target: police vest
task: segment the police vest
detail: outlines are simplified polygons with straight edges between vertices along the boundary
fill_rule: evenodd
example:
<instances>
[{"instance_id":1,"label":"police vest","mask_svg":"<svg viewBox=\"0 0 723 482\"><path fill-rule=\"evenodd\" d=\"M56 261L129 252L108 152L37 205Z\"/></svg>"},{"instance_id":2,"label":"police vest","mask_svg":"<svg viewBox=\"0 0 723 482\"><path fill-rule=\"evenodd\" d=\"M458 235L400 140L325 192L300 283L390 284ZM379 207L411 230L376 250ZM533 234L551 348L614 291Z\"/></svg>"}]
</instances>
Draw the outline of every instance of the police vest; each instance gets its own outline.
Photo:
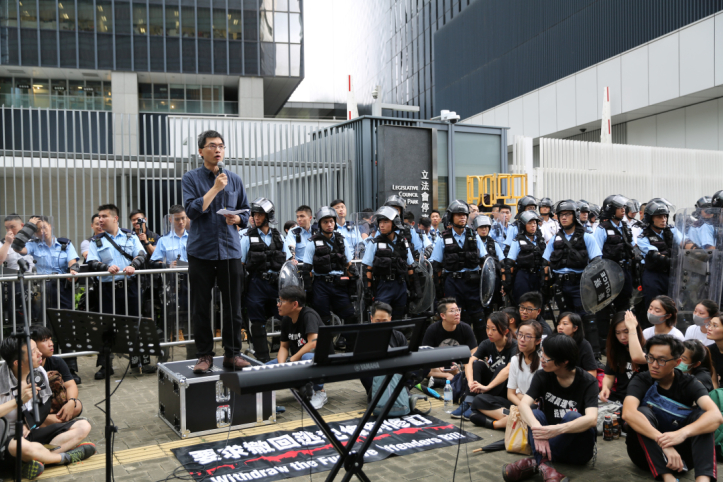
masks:
<instances>
[{"instance_id":1,"label":"police vest","mask_svg":"<svg viewBox=\"0 0 723 482\"><path fill-rule=\"evenodd\" d=\"M553 245L554 249L550 257L550 265L552 269L556 271L565 268L576 270L582 270L588 265L588 252L584 240L585 228L576 223L574 233L568 242L563 241L566 232L561 228L556 235Z\"/></svg>"},{"instance_id":2,"label":"police vest","mask_svg":"<svg viewBox=\"0 0 723 482\"><path fill-rule=\"evenodd\" d=\"M302 238L301 236L302 232L302 228L300 226L293 229L292 228L292 232L294 235L296 244L300 244L302 242ZM312 236L316 234L316 230L312 227L310 227L310 233Z\"/></svg>"},{"instance_id":3,"label":"police vest","mask_svg":"<svg viewBox=\"0 0 723 482\"><path fill-rule=\"evenodd\" d=\"M633 256L632 245L632 234L630 229L625 222L621 222L620 227L622 231L621 233L610 220L603 220L597 228L606 230L607 239L602 247L602 257L616 262L627 261L631 260Z\"/></svg>"},{"instance_id":4,"label":"police vest","mask_svg":"<svg viewBox=\"0 0 723 482\"><path fill-rule=\"evenodd\" d=\"M442 264L444 269L451 272L456 272L466 268L472 270L478 268L480 263L480 254L475 240L476 234L469 228L465 228L464 233L464 243L463 248L459 246L453 235L454 231L450 228L442 233L443 243L444 247Z\"/></svg>"},{"instance_id":5,"label":"police vest","mask_svg":"<svg viewBox=\"0 0 723 482\"><path fill-rule=\"evenodd\" d=\"M645 269L657 272L668 273L670 269L670 260L674 238L672 230L668 227L664 228L662 232L662 239L650 226L646 226L639 237L647 237L651 246L656 248L660 254L667 257L667 263L658 257L646 256L645 261Z\"/></svg>"},{"instance_id":6,"label":"police vest","mask_svg":"<svg viewBox=\"0 0 723 482\"><path fill-rule=\"evenodd\" d=\"M246 270L250 273L271 271L276 272L280 271L286 259L286 255L283 250L283 241L278 230L271 228L272 240L268 247L262 239L258 228L253 228L246 232L250 240L249 250L246 259Z\"/></svg>"},{"instance_id":7,"label":"police vest","mask_svg":"<svg viewBox=\"0 0 723 482\"><path fill-rule=\"evenodd\" d=\"M496 244L492 237L488 235L484 238L480 237L484 244L488 255L492 257L496 260L499 261L496 251Z\"/></svg>"},{"instance_id":8,"label":"police vest","mask_svg":"<svg viewBox=\"0 0 723 482\"><path fill-rule=\"evenodd\" d=\"M542 264L542 256L546 247L544 238L538 229L534 236L534 241L530 241L524 232L519 232L516 238L519 244L519 252L516 261L516 265L518 269L524 269L539 270Z\"/></svg>"},{"instance_id":9,"label":"police vest","mask_svg":"<svg viewBox=\"0 0 723 482\"><path fill-rule=\"evenodd\" d=\"M327 274L333 271L342 271L346 268L347 262L345 251L344 236L337 232L333 235L333 240L330 240L320 232L309 239L314 244L315 248L313 259L313 270L318 274ZM333 247L329 248L328 241L333 242Z\"/></svg>"},{"instance_id":10,"label":"police vest","mask_svg":"<svg viewBox=\"0 0 723 482\"><path fill-rule=\"evenodd\" d=\"M375 276L387 276L394 275L397 277L402 277L408 273L407 260L409 246L406 240L397 235L395 239L396 243L391 243L386 236L381 235L372 240L376 245L376 250L372 266L372 274Z\"/></svg>"}]
</instances>

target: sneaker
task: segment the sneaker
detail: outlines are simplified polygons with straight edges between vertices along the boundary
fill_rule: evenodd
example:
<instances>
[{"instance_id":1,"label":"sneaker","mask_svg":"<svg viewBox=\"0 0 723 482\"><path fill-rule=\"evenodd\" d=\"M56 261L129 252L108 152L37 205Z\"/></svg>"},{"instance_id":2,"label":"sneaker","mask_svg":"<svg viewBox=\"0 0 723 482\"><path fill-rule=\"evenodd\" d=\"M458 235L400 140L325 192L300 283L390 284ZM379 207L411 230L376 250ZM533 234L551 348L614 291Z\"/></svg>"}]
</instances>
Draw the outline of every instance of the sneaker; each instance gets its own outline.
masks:
<instances>
[{"instance_id":1,"label":"sneaker","mask_svg":"<svg viewBox=\"0 0 723 482\"><path fill-rule=\"evenodd\" d=\"M213 365L213 359L212 355L203 355L199 357L197 362L193 369L193 374L201 374L205 373L209 371Z\"/></svg>"},{"instance_id":2,"label":"sneaker","mask_svg":"<svg viewBox=\"0 0 723 482\"><path fill-rule=\"evenodd\" d=\"M84 443L79 445L75 448L65 453L70 457L70 463L77 463L89 458L97 452L94 444L90 443Z\"/></svg>"},{"instance_id":3,"label":"sneaker","mask_svg":"<svg viewBox=\"0 0 723 482\"><path fill-rule=\"evenodd\" d=\"M313 407L317 410L321 409L327 402L328 399L326 393L323 391L315 391L313 396L311 398L310 402Z\"/></svg>"},{"instance_id":4,"label":"sneaker","mask_svg":"<svg viewBox=\"0 0 723 482\"><path fill-rule=\"evenodd\" d=\"M44 471L44 464L35 460L27 462L23 462L21 472L23 478L28 479L34 479L41 475Z\"/></svg>"},{"instance_id":5,"label":"sneaker","mask_svg":"<svg viewBox=\"0 0 723 482\"><path fill-rule=\"evenodd\" d=\"M469 405L465 402L464 401L450 414L452 419L458 419L463 418L463 414L464 414L470 409ZM465 418L466 421L469 418Z\"/></svg>"},{"instance_id":6,"label":"sneaker","mask_svg":"<svg viewBox=\"0 0 723 482\"><path fill-rule=\"evenodd\" d=\"M462 419L466 421L469 421L474 412L473 411L471 407L470 406L462 415Z\"/></svg>"},{"instance_id":7,"label":"sneaker","mask_svg":"<svg viewBox=\"0 0 723 482\"><path fill-rule=\"evenodd\" d=\"M99 371L94 375L95 380L101 380L105 379L106 375L105 368L101 367ZM110 376L114 375L114 371L112 367L110 370Z\"/></svg>"}]
</instances>

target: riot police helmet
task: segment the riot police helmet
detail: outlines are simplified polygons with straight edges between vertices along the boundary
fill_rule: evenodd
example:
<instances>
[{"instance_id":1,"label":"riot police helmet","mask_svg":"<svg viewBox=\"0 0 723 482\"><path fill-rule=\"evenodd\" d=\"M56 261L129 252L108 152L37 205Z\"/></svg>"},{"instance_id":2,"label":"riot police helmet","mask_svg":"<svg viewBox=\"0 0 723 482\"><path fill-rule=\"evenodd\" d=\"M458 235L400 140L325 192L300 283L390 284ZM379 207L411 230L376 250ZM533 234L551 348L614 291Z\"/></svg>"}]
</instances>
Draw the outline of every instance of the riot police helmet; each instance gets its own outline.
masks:
<instances>
[{"instance_id":1,"label":"riot police helmet","mask_svg":"<svg viewBox=\"0 0 723 482\"><path fill-rule=\"evenodd\" d=\"M560 215L564 212L573 212L573 223L581 224L579 216L579 204L573 200L568 199L568 200L559 201L556 206L555 213L559 220Z\"/></svg>"},{"instance_id":2,"label":"riot police helmet","mask_svg":"<svg viewBox=\"0 0 723 482\"><path fill-rule=\"evenodd\" d=\"M653 217L657 215L665 215L667 219L670 214L670 207L665 203L659 200L652 200L646 205L643 222L647 225L651 226L653 223Z\"/></svg>"},{"instance_id":3,"label":"riot police helmet","mask_svg":"<svg viewBox=\"0 0 723 482\"><path fill-rule=\"evenodd\" d=\"M372 218L372 222L376 223L378 225L379 220L390 220L396 229L401 229L403 226L399 214L396 209L390 206L382 206L375 212Z\"/></svg>"},{"instance_id":4,"label":"riot police helmet","mask_svg":"<svg viewBox=\"0 0 723 482\"><path fill-rule=\"evenodd\" d=\"M330 217L334 219L335 223L338 222L337 212L332 208L328 206L324 206L318 210L315 216L317 222L321 228L323 219Z\"/></svg>"},{"instance_id":5,"label":"riot police helmet","mask_svg":"<svg viewBox=\"0 0 723 482\"><path fill-rule=\"evenodd\" d=\"M590 216L595 217L596 219L600 217L601 209L599 205L593 203L591 204L590 205Z\"/></svg>"},{"instance_id":6,"label":"riot police helmet","mask_svg":"<svg viewBox=\"0 0 723 482\"><path fill-rule=\"evenodd\" d=\"M538 209L540 209L544 207L550 208L550 212L552 212L553 208L553 203L549 197L545 197L540 200Z\"/></svg>"},{"instance_id":7,"label":"riot police helmet","mask_svg":"<svg viewBox=\"0 0 723 482\"><path fill-rule=\"evenodd\" d=\"M385 202L383 206L389 206L396 207L400 209L400 217L403 217L405 212L406 206L406 202L401 196L397 194L393 194L388 197Z\"/></svg>"},{"instance_id":8,"label":"riot police helmet","mask_svg":"<svg viewBox=\"0 0 723 482\"><path fill-rule=\"evenodd\" d=\"M473 224L473 226L475 230L482 227L487 227L491 228L492 224L493 224L491 219L489 216L485 215L479 215L474 219Z\"/></svg>"},{"instance_id":9,"label":"riot police helmet","mask_svg":"<svg viewBox=\"0 0 723 482\"><path fill-rule=\"evenodd\" d=\"M454 224L454 214L464 214L469 217L470 212L468 204L466 202L459 200L454 200L448 207L446 211L447 222L456 228L461 229L467 225L458 225Z\"/></svg>"},{"instance_id":10,"label":"riot police helmet","mask_svg":"<svg viewBox=\"0 0 723 482\"><path fill-rule=\"evenodd\" d=\"M671 213L675 213L676 209L676 206L666 199L661 197L657 197L650 200L649 203L657 201L662 203L668 206L668 208ZM646 210L647 212L647 208L646 206Z\"/></svg>"},{"instance_id":11,"label":"riot police helmet","mask_svg":"<svg viewBox=\"0 0 723 482\"><path fill-rule=\"evenodd\" d=\"M711 207L716 208L723 208L723 190L718 190L711 198Z\"/></svg>"},{"instance_id":12,"label":"riot police helmet","mask_svg":"<svg viewBox=\"0 0 723 482\"><path fill-rule=\"evenodd\" d=\"M266 215L265 222L269 224L274 224L276 220L275 217L275 207L273 203L268 199L264 197L260 197L255 199L251 204L250 214L261 213Z\"/></svg>"},{"instance_id":13,"label":"riot police helmet","mask_svg":"<svg viewBox=\"0 0 723 482\"><path fill-rule=\"evenodd\" d=\"M712 207L712 198L709 196L704 196L702 197L696 201L695 206L698 209L708 208Z\"/></svg>"},{"instance_id":14,"label":"riot police helmet","mask_svg":"<svg viewBox=\"0 0 723 482\"><path fill-rule=\"evenodd\" d=\"M626 203L625 208L626 215L632 212L636 213L640 211L640 206L641 208L640 202L636 199L631 199Z\"/></svg>"},{"instance_id":15,"label":"riot police helmet","mask_svg":"<svg viewBox=\"0 0 723 482\"><path fill-rule=\"evenodd\" d=\"M529 206L533 206L537 209L538 204L537 200L532 196L526 195L519 200L517 205L518 217L520 212L526 211Z\"/></svg>"},{"instance_id":16,"label":"riot police helmet","mask_svg":"<svg viewBox=\"0 0 723 482\"><path fill-rule=\"evenodd\" d=\"M542 221L540 217L537 212L533 211L525 211L520 214L519 220L522 226L526 226L529 222L533 221L537 221L538 225Z\"/></svg>"},{"instance_id":17,"label":"riot police helmet","mask_svg":"<svg viewBox=\"0 0 723 482\"><path fill-rule=\"evenodd\" d=\"M610 219L614 218L618 209L623 208L627 205L630 200L624 196L618 194L614 195L611 195L605 198L604 202L603 200L602 211L598 214L602 215L603 219Z\"/></svg>"},{"instance_id":18,"label":"riot police helmet","mask_svg":"<svg viewBox=\"0 0 723 482\"><path fill-rule=\"evenodd\" d=\"M589 213L590 211L590 206L588 202L584 200L581 200L577 202L578 210L578 212Z\"/></svg>"}]
</instances>

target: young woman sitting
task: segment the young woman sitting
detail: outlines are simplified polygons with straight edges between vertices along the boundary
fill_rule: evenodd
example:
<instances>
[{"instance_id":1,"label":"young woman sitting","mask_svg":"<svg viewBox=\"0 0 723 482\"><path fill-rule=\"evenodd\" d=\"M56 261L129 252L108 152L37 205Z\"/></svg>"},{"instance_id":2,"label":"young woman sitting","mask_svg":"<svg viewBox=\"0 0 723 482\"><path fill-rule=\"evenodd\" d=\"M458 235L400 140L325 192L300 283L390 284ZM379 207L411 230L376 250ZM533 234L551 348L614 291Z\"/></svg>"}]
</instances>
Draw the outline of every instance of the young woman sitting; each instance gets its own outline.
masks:
<instances>
[{"instance_id":1,"label":"young woman sitting","mask_svg":"<svg viewBox=\"0 0 723 482\"><path fill-rule=\"evenodd\" d=\"M671 335L683 342L685 338L681 331L675 328L677 321L677 309L674 301L669 296L661 295L653 299L650 304L647 313L648 320L653 326L643 330L643 336L647 341L655 335Z\"/></svg>"},{"instance_id":2,"label":"young woman sitting","mask_svg":"<svg viewBox=\"0 0 723 482\"><path fill-rule=\"evenodd\" d=\"M590 373L593 377L597 377L597 365L591 345L585 338L584 330L581 317L577 313L565 312L560 315L556 332L572 337L578 346L578 351L579 357L575 365Z\"/></svg>"},{"instance_id":3,"label":"young woman sitting","mask_svg":"<svg viewBox=\"0 0 723 482\"><path fill-rule=\"evenodd\" d=\"M709 393L718 387L717 376L712 365L710 351L703 343L697 340L686 340L684 343L685 351L681 357L682 362L676 367L683 372L695 376Z\"/></svg>"},{"instance_id":4,"label":"young woman sitting","mask_svg":"<svg viewBox=\"0 0 723 482\"><path fill-rule=\"evenodd\" d=\"M711 319L714 317L718 316L719 306L711 300L701 300L696 306L693 315L693 324L688 327L685 333L685 339L689 340L693 339L701 341L706 346L713 344L713 340L707 339L707 328Z\"/></svg>"},{"instance_id":5,"label":"young woman sitting","mask_svg":"<svg viewBox=\"0 0 723 482\"><path fill-rule=\"evenodd\" d=\"M630 381L637 372L647 370L647 363L643 349L645 342L642 332L637 320L631 311L621 311L614 315L607 338L607 343L605 375L599 397L604 402L613 401L622 402L627 394L627 387ZM613 390L616 380L617 384Z\"/></svg>"}]
</instances>

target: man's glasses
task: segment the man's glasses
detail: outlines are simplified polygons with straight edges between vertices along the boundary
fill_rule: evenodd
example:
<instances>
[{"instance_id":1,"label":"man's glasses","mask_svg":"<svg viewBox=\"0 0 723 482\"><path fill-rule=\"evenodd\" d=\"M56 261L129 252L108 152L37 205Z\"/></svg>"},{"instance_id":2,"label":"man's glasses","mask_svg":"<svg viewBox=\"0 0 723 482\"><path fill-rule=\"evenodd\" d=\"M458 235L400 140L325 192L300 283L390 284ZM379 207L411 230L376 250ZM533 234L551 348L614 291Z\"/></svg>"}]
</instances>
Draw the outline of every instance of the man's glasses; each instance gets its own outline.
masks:
<instances>
[{"instance_id":1,"label":"man's glasses","mask_svg":"<svg viewBox=\"0 0 723 482\"><path fill-rule=\"evenodd\" d=\"M664 367L668 362L675 361L675 359L674 358L668 359L660 358L656 359L650 355L645 355L645 356L647 363L651 365L655 363L659 366Z\"/></svg>"},{"instance_id":2,"label":"man's glasses","mask_svg":"<svg viewBox=\"0 0 723 482\"><path fill-rule=\"evenodd\" d=\"M206 148L214 150L218 149L223 150L225 149L225 145L209 144L204 147Z\"/></svg>"},{"instance_id":3,"label":"man's glasses","mask_svg":"<svg viewBox=\"0 0 723 482\"><path fill-rule=\"evenodd\" d=\"M552 360L552 359L544 357L545 356L540 356L540 361L544 364L546 364L554 360Z\"/></svg>"},{"instance_id":4,"label":"man's glasses","mask_svg":"<svg viewBox=\"0 0 723 482\"><path fill-rule=\"evenodd\" d=\"M526 306L519 305L518 307L521 313L522 312L531 313L538 310L538 308L524 307Z\"/></svg>"},{"instance_id":5,"label":"man's glasses","mask_svg":"<svg viewBox=\"0 0 723 482\"><path fill-rule=\"evenodd\" d=\"M517 336L518 337L516 338L521 339L528 341L534 340L538 338L534 335L528 334L520 334L518 331Z\"/></svg>"},{"instance_id":6,"label":"man's glasses","mask_svg":"<svg viewBox=\"0 0 723 482\"><path fill-rule=\"evenodd\" d=\"M461 309L450 309L446 311L446 314L450 314L453 315L461 313Z\"/></svg>"}]
</instances>

